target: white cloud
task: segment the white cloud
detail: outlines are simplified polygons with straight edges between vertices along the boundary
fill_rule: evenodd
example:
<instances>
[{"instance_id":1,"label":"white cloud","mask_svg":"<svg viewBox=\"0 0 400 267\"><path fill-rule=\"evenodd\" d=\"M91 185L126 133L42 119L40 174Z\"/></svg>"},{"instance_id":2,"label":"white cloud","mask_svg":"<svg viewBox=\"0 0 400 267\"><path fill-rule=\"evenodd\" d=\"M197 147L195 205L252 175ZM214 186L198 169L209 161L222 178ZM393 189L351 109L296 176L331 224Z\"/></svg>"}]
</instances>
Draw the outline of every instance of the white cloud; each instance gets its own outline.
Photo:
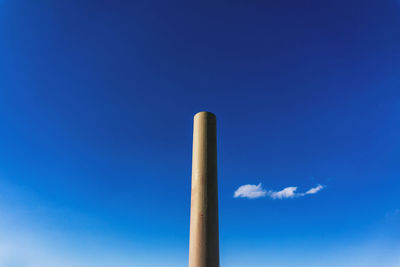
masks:
<instances>
[{"instance_id":1,"label":"white cloud","mask_svg":"<svg viewBox=\"0 0 400 267\"><path fill-rule=\"evenodd\" d=\"M273 199L283 199L290 198L299 197L312 194L315 194L324 188L325 186L319 184L315 187L311 188L304 193L296 193L297 188L298 187L294 186L287 187L279 191L274 191L270 190L268 191L263 189L261 183L257 185L253 185L249 184L240 186L234 193L234 197L236 198L240 197L245 198L249 198L251 199L265 197L267 196Z\"/></svg>"},{"instance_id":2,"label":"white cloud","mask_svg":"<svg viewBox=\"0 0 400 267\"><path fill-rule=\"evenodd\" d=\"M325 187L319 184L315 187L310 189L305 193L306 195L309 194L314 194L318 192L324 188Z\"/></svg>"},{"instance_id":3,"label":"white cloud","mask_svg":"<svg viewBox=\"0 0 400 267\"><path fill-rule=\"evenodd\" d=\"M240 197L245 198L249 198L251 199L258 198L266 196L267 192L260 186L262 186L261 183L257 185L251 185L249 184L240 186L234 193L234 197L236 198Z\"/></svg>"},{"instance_id":4,"label":"white cloud","mask_svg":"<svg viewBox=\"0 0 400 267\"><path fill-rule=\"evenodd\" d=\"M292 198L296 196L297 195L295 192L297 189L297 187L287 187L282 190L277 192L271 191L269 191L269 196L274 199Z\"/></svg>"}]
</instances>

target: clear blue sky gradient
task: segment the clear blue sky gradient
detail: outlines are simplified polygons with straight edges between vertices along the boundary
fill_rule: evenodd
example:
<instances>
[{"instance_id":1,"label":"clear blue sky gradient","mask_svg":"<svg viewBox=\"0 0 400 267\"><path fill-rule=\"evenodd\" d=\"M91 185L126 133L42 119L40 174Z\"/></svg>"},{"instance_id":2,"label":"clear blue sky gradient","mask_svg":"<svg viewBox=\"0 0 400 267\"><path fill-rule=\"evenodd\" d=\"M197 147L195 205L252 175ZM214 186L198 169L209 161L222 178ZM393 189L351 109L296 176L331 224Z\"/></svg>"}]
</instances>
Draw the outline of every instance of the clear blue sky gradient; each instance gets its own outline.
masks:
<instances>
[{"instance_id":1,"label":"clear blue sky gradient","mask_svg":"<svg viewBox=\"0 0 400 267\"><path fill-rule=\"evenodd\" d=\"M219 183L221 267L324 266L400 267L400 2L396 0L366 0L180 1L41 1L1 0L0 5L0 267L72 267L145 266L175 267L187 265L190 199L192 118L197 111L207 110L216 114L218 121ZM259 183L267 190L280 190L289 186L297 186L301 192L319 184L327 186L317 194L291 199L233 199L233 192L241 185Z\"/></svg>"}]
</instances>

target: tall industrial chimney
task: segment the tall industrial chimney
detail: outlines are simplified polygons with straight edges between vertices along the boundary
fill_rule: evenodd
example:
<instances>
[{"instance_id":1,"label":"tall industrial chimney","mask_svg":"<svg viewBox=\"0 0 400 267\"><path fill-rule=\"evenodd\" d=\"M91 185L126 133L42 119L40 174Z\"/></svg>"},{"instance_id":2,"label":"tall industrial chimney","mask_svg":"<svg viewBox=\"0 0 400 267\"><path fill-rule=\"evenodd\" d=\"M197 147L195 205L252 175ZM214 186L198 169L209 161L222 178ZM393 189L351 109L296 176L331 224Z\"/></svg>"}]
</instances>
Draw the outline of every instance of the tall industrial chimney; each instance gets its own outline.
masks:
<instances>
[{"instance_id":1,"label":"tall industrial chimney","mask_svg":"<svg viewBox=\"0 0 400 267\"><path fill-rule=\"evenodd\" d=\"M219 240L218 217L218 195L217 172L217 151L216 128L216 119L215 115L209 112L199 112L194 117L193 140L192 176L191 197L190 233L189 256L189 267L219 267Z\"/></svg>"}]
</instances>

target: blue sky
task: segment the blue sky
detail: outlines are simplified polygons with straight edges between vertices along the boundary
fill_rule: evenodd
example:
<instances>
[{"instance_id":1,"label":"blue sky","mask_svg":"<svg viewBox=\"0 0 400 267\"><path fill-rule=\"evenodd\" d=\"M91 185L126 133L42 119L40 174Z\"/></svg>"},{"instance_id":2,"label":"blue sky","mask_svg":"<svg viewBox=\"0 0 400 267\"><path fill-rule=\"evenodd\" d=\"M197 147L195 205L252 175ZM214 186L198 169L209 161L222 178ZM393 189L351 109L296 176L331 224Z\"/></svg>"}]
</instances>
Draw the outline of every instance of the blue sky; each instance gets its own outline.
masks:
<instances>
[{"instance_id":1,"label":"blue sky","mask_svg":"<svg viewBox=\"0 0 400 267\"><path fill-rule=\"evenodd\" d=\"M0 4L0 267L69 267L186 266L188 258L192 125L193 114L205 110L215 113L218 121L218 141L221 267L312 266L400 267L400 139L400 2L396 0L278 1L48 1L2 0Z\"/></svg>"}]
</instances>

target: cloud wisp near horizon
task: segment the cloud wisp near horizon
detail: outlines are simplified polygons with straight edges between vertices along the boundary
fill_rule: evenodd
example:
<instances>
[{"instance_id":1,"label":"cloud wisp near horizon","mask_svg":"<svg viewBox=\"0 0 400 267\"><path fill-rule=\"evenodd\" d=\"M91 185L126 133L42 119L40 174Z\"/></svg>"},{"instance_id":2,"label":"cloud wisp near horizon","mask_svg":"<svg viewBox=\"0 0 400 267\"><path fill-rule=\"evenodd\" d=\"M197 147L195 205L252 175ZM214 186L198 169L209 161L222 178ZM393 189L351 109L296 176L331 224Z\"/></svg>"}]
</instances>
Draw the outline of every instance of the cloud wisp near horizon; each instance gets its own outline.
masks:
<instances>
[{"instance_id":1,"label":"cloud wisp near horizon","mask_svg":"<svg viewBox=\"0 0 400 267\"><path fill-rule=\"evenodd\" d=\"M261 182L257 185L247 184L239 187L234 193L234 198L246 198L253 199L265 197L269 197L273 199L283 199L299 197L318 193L319 191L326 187L326 186L319 184L303 193L296 192L298 186L293 186L287 187L279 191L267 190L263 189Z\"/></svg>"}]
</instances>

